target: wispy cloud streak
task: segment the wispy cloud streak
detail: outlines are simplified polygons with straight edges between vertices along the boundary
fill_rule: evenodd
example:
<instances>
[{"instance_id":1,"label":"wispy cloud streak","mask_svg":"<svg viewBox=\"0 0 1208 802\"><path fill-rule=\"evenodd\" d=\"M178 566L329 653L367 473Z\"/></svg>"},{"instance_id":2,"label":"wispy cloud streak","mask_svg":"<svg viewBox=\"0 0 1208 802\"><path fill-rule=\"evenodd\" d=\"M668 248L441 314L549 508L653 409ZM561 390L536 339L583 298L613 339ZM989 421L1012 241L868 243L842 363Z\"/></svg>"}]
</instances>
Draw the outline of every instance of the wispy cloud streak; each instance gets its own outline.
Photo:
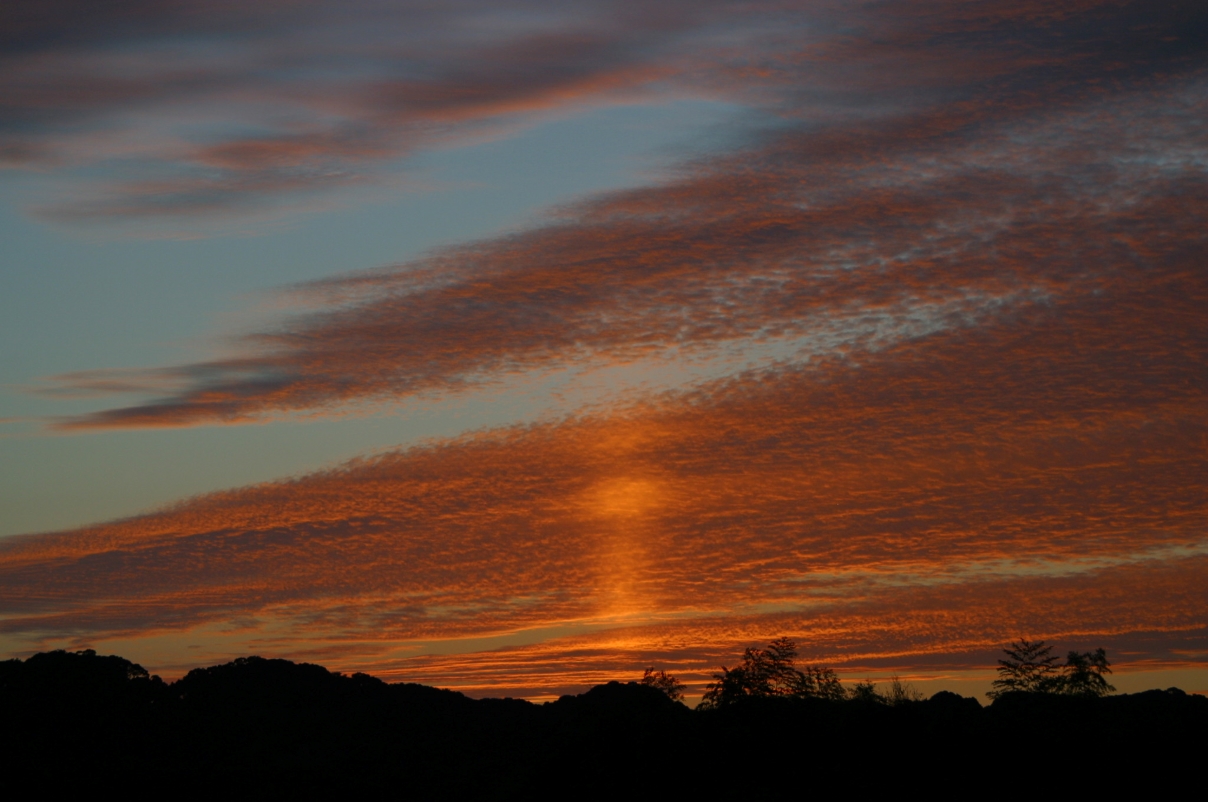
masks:
<instances>
[{"instance_id":1,"label":"wispy cloud streak","mask_svg":"<svg viewBox=\"0 0 1208 802\"><path fill-rule=\"evenodd\" d=\"M884 115L946 102L983 115L1000 103L1052 105L1195 69L1202 61L1205 21L1196 3L1067 3L1058 9L1034 3L988 2L975 7L939 0L873 7L831 2L661 3L655 8L612 2L526 3L335 3L301 0L245 5L216 0L199 3L81 3L63 0L4 13L0 27L0 164L60 170L84 166L101 184L72 183L71 199L51 202L40 213L64 221L182 217L249 208L380 177L383 167L413 152L537 114L646 97L705 96L746 103L797 122Z\"/></svg>"},{"instance_id":2,"label":"wispy cloud streak","mask_svg":"<svg viewBox=\"0 0 1208 802\"><path fill-rule=\"evenodd\" d=\"M286 1L249 6L224 2L95 4L47 3L0 19L0 111L0 164L66 171L86 166L101 182L74 182L71 200L56 200L38 211L45 217L71 223L144 218L185 218L250 209L380 177L382 169L419 149L488 133L487 128L566 108L632 98L675 70L677 42L688 31L709 27L725 16L713 3L670 3L645 12L625 3L395 3Z\"/></svg>"}]
</instances>

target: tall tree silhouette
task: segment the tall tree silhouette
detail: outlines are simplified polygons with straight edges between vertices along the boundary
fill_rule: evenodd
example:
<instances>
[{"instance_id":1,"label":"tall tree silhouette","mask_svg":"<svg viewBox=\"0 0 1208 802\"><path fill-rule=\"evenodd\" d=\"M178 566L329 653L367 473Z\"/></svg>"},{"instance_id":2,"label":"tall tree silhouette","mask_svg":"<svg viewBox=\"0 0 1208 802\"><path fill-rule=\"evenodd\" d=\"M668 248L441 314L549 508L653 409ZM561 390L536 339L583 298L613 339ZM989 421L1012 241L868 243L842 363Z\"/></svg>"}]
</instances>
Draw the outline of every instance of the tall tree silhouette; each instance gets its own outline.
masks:
<instances>
[{"instance_id":1,"label":"tall tree silhouette","mask_svg":"<svg viewBox=\"0 0 1208 802\"><path fill-rule=\"evenodd\" d=\"M1022 638L1003 650L1007 657L999 660L998 677L992 683L992 690L986 694L993 700L1012 691L1035 692L1050 692L1058 689L1061 679L1056 664L1058 658L1051 653L1053 647L1042 641L1031 641Z\"/></svg>"}]
</instances>

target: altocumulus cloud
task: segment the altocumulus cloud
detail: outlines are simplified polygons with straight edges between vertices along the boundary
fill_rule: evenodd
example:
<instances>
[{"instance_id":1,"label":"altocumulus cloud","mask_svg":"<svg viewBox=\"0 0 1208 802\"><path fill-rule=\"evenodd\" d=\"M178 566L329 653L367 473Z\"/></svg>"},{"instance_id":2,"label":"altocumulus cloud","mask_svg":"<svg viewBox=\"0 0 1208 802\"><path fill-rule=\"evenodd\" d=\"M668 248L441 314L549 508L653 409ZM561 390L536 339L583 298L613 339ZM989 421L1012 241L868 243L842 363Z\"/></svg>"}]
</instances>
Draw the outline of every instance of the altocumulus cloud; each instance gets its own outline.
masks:
<instances>
[{"instance_id":1,"label":"altocumulus cloud","mask_svg":"<svg viewBox=\"0 0 1208 802\"><path fill-rule=\"evenodd\" d=\"M51 378L49 391L87 393L160 387L164 394L145 403L56 422L64 429L191 425L256 421L294 412L323 413L347 404L460 389L494 377L588 362L611 365L684 348L703 354L738 343L779 342L798 356L828 349L866 349L932 329L960 326L1063 295L1105 292L1122 272L1151 269L1174 247L1198 247L1204 187L1202 22L1183 7L1099 6L1031 14L1010 5L985 4L983 16L966 17L959 4L911 4L930 13L874 16L860 37L818 35L801 53L777 52L755 73L783 124L742 151L694 161L659 186L616 193L566 209L546 225L508 237L452 248L396 268L323 281L295 290L320 308L246 338L229 357L137 373L94 371ZM711 78L730 87L743 75L732 53Z\"/></svg>"},{"instance_id":2,"label":"altocumulus cloud","mask_svg":"<svg viewBox=\"0 0 1208 802\"><path fill-rule=\"evenodd\" d=\"M368 47L369 68L301 93L246 66L269 51L252 13L218 5L214 25L248 13L244 56L195 75L198 98L241 92L331 114L330 125L225 138L179 153L179 186L116 182L91 206L55 210L60 216L124 216L250 201L315 185L306 171L329 169L358 181L444 125L460 130L635 92L704 93L746 101L771 123L737 149L684 163L657 185L600 196L560 210L531 230L439 251L406 265L294 287L311 310L247 337L231 356L148 371L95 371L52 378L56 393L151 392L148 402L53 422L63 430L248 423L462 389L480 382L575 364L623 365L669 353L708 359L731 348L775 344L781 362L558 422L472 435L349 464L337 470L197 498L161 512L74 531L7 539L0 547L0 630L26 645L149 638L232 625L217 650L289 653L477 690L549 690L620 675L653 657L698 672L738 645L783 633L808 637L812 657L841 664L931 658L978 664L986 649L1022 633L1099 642L1142 659L1195 662L1205 654L1208 373L1205 150L1205 12L1195 3L923 3L710 5L635 16L609 4L578 5L521 32L445 23L489 18L485 5L425 11L468 58L430 56L423 35L398 45L413 58ZM50 165L88 138L26 136L135 102L110 85L45 108L25 99L4 137L11 160ZM108 28L50 36L31 22L7 64L61 65L88 55ZM323 5L287 5L297 23L277 54L291 70L317 29ZM156 16L113 22L113 31L144 44L187 25L167 6ZM398 74L383 80L379 60L398 58Z\"/></svg>"},{"instance_id":3,"label":"altocumulus cloud","mask_svg":"<svg viewBox=\"0 0 1208 802\"><path fill-rule=\"evenodd\" d=\"M76 531L8 539L0 550L2 625L8 637L28 643L143 638L240 621L239 649L278 650L480 690L547 690L615 675L654 654L698 667L744 642L782 631L808 636L814 653L835 663L944 654L952 661L1025 631L1070 638L1094 635L1138 659L1193 660L1205 637L1208 498L1203 491L1208 326L1203 323L1204 280L1189 252L1142 276L1123 275L1106 291L1036 304L969 328L954 328L804 368L750 374L602 416L476 435L356 462L335 471L198 498L159 513ZM408 661L399 659L400 643L455 646L463 641L567 630L581 634L515 650Z\"/></svg>"}]
</instances>

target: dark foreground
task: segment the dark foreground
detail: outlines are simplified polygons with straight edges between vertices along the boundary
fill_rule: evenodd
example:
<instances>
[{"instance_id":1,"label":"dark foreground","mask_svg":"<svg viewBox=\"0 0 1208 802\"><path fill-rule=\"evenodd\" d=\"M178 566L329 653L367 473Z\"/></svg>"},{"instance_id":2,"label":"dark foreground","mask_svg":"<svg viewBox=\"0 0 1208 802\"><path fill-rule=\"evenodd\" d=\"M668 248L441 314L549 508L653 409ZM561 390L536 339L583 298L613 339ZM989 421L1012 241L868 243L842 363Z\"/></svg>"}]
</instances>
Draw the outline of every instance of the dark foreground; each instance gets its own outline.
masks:
<instances>
[{"instance_id":1,"label":"dark foreground","mask_svg":"<svg viewBox=\"0 0 1208 802\"><path fill-rule=\"evenodd\" d=\"M601 793L630 796L735 793L760 796L786 789L928 786L948 793L977 793L995 785L1060 776L1101 787L1119 777L1146 778L1151 791L1173 778L1198 774L1208 752L1208 699L1173 689L1095 699L1012 693L983 708L977 700L942 692L928 700L892 706L872 702L763 699L711 711L692 711L648 686L612 683L543 706L510 699L473 700L457 693L413 684L390 685L366 675L341 676L314 665L250 658L192 672L171 686L121 658L57 652L0 664L0 758L6 783L53 789L92 789L115 784L141 796L186 790L192 793L381 793L396 797L516 798L534 795L595 796Z\"/></svg>"}]
</instances>

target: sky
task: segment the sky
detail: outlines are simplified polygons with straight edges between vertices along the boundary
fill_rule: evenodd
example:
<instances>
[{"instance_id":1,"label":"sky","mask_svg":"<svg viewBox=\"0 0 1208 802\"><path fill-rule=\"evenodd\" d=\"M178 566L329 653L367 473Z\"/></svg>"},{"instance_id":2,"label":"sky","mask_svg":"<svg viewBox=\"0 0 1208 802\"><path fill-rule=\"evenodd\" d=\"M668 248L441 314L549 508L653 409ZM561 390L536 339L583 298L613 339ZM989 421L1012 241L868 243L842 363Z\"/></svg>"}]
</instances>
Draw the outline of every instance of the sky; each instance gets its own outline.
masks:
<instances>
[{"instance_id":1,"label":"sky","mask_svg":"<svg viewBox=\"0 0 1208 802\"><path fill-rule=\"evenodd\" d=\"M545 699L657 667L682 677L693 693L748 646L793 636L802 661L835 667L845 680L902 676L926 691L985 692L1000 648L1019 637L1044 638L1060 652L1106 647L1120 690L1173 686L1208 692L1208 10L1200 1L908 0L896 2L488 2L53 0L0 8L0 658L65 647L121 654L166 677L252 653L488 695Z\"/></svg>"}]
</instances>

